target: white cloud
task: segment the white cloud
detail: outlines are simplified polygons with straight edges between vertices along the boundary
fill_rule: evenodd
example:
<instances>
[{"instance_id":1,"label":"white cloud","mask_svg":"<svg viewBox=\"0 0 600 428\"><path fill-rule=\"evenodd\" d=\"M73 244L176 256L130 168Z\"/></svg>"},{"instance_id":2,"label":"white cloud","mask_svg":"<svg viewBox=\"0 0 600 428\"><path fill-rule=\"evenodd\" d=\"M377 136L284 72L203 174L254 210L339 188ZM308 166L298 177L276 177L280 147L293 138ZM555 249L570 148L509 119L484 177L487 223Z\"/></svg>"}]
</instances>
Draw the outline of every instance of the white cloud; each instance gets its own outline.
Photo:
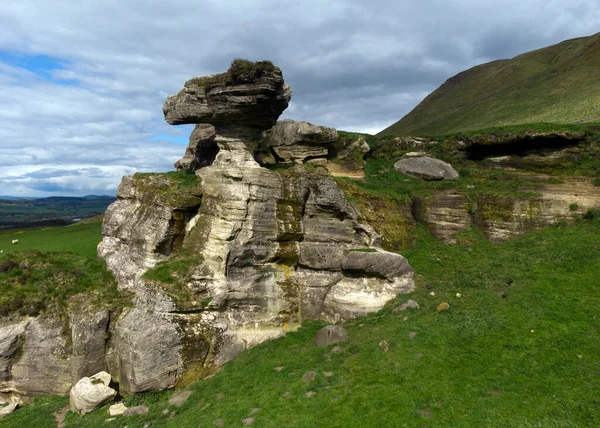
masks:
<instances>
[{"instance_id":1,"label":"white cloud","mask_svg":"<svg viewBox=\"0 0 600 428\"><path fill-rule=\"evenodd\" d=\"M326 1L266 0L160 1L106 0L99 2L60 0L22 0L0 4L0 194L47 195L54 189L80 194L96 193L100 188L112 193L125 171L167 169L183 154L184 146L170 142L190 133L190 127L179 129L164 124L161 108L166 95L178 91L188 77L225 70L232 58L270 59L280 66L293 89L293 103L283 116L350 130L376 132L397 120L452 74L481 62L511 56L569 38L591 34L600 27L600 7L595 0L543 0L497 2L476 0L401 2L389 0L340 0ZM28 64L3 60L3 52L26 59L42 54L56 61L40 75L22 68ZM55 171L55 176L43 178L43 172ZM38 171L38 177L22 175Z\"/></svg>"}]
</instances>

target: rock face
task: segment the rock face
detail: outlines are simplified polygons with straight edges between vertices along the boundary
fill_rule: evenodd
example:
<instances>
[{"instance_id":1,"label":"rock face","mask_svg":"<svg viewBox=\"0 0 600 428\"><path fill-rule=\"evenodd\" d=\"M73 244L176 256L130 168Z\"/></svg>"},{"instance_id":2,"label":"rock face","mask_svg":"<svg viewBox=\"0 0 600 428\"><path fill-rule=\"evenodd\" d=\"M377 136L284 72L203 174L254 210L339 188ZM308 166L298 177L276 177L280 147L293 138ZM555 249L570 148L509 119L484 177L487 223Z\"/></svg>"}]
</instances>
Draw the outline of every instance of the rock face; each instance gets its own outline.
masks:
<instances>
[{"instance_id":1,"label":"rock face","mask_svg":"<svg viewBox=\"0 0 600 428\"><path fill-rule=\"evenodd\" d=\"M80 312L73 310L67 324L57 316L45 315L27 319L14 323L7 323L0 328L0 391L37 394L67 395L72 385L83 376L98 372L105 367L105 356L106 332L110 318L105 310Z\"/></svg>"},{"instance_id":2,"label":"rock face","mask_svg":"<svg viewBox=\"0 0 600 428\"><path fill-rule=\"evenodd\" d=\"M199 123L192 135L190 146L178 167L196 173L142 174L123 178L116 201L106 212L103 227L103 240L97 249L119 281L119 288L135 292L134 307L125 311L109 329L111 338L106 347L106 363L124 393L171 387L182 379L209 374L244 349L284 334L307 320L339 321L380 309L388 299L413 289L412 269L402 256L380 250L380 237L368 226L359 223L356 211L349 204L340 188L325 170L298 165L271 170L256 162L267 143L277 163L298 163L317 156L325 157L337 134L333 129L284 120L265 133L288 103L290 92L277 68L233 78L221 75L191 79L180 93L167 99L164 110L168 123ZM165 283L155 269L170 273L172 281Z\"/></svg>"},{"instance_id":3,"label":"rock face","mask_svg":"<svg viewBox=\"0 0 600 428\"><path fill-rule=\"evenodd\" d=\"M274 125L280 114L287 108L291 93L290 87L284 84L281 70L267 61L256 63L236 59L227 72L213 75L196 77L187 81L179 93L168 97L163 107L163 111L167 122L171 125L209 123L216 126L249 126L263 129L267 129Z\"/></svg>"},{"instance_id":4,"label":"rock face","mask_svg":"<svg viewBox=\"0 0 600 428\"><path fill-rule=\"evenodd\" d=\"M394 168L399 172L416 178L427 180L457 180L459 176L458 172L449 164L438 159L422 156L424 157L410 157L403 159L401 159L394 164Z\"/></svg>"},{"instance_id":5,"label":"rock face","mask_svg":"<svg viewBox=\"0 0 600 428\"><path fill-rule=\"evenodd\" d=\"M100 372L90 377L85 377L78 381L73 387L70 392L70 407L72 411L81 415L89 413L116 397L117 391L109 387L111 376L105 372Z\"/></svg>"},{"instance_id":6,"label":"rock face","mask_svg":"<svg viewBox=\"0 0 600 428\"><path fill-rule=\"evenodd\" d=\"M200 168L211 165L214 161L219 150L219 148L215 141L216 134L215 129L211 124L197 124L190 137L188 147L183 158L177 161L175 164L176 169L192 172Z\"/></svg>"},{"instance_id":7,"label":"rock face","mask_svg":"<svg viewBox=\"0 0 600 428\"><path fill-rule=\"evenodd\" d=\"M311 124L307 122L297 122L290 120L284 120L278 122L267 134L265 144L274 154L276 159L275 163L302 163L311 158L325 158L329 155L330 146L338 140L337 132L335 129Z\"/></svg>"},{"instance_id":8,"label":"rock face","mask_svg":"<svg viewBox=\"0 0 600 428\"><path fill-rule=\"evenodd\" d=\"M520 189L523 196L472 194L458 190L436 189L418 214L420 221L427 225L433 235L444 242L457 243L456 233L470 230L474 224L492 241L503 241L517 237L528 231L538 229L562 221L570 221L577 215L582 215L589 209L594 209L600 206L600 193L589 178L573 177L561 177L561 183L547 182L555 177L538 175L539 180L546 183L533 187ZM528 191L532 196L527 196Z\"/></svg>"}]
</instances>

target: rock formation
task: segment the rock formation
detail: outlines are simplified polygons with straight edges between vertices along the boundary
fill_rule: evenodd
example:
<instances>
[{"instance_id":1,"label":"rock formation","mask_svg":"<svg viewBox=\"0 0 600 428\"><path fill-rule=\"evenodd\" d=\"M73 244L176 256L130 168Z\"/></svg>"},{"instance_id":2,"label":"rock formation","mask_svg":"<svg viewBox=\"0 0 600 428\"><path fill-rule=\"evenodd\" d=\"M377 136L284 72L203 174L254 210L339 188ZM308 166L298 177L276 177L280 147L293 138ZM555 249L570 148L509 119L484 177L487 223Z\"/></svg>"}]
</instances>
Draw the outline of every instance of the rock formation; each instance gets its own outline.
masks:
<instances>
[{"instance_id":1,"label":"rock formation","mask_svg":"<svg viewBox=\"0 0 600 428\"><path fill-rule=\"evenodd\" d=\"M412 156L397 161L394 165L394 168L399 172L413 177L430 181L433 180L457 180L459 176L458 172L449 164L438 159L425 156L418 157Z\"/></svg>"},{"instance_id":2,"label":"rock formation","mask_svg":"<svg viewBox=\"0 0 600 428\"><path fill-rule=\"evenodd\" d=\"M103 240L97 249L117 278L120 288L135 292L135 304L110 327L111 339L107 347L107 367L123 391L129 393L173 386L185 373L206 374L247 348L280 335L310 319L337 321L379 310L387 300L413 289L412 269L402 256L379 249L380 237L367 225L359 224L357 214L333 180L324 170L295 165L318 156L325 159L338 134L333 129L289 121L275 122L290 100L291 89L284 84L280 69L269 64L234 61L229 72L191 79L177 95L167 97L163 110L170 124L196 123L186 155L175 167L196 174L174 173L158 175L142 174L124 178L117 194L118 200L107 210L103 226ZM173 281L163 282L152 273L157 269L172 273ZM260 165L288 164L273 170ZM265 163L260 158L266 151L272 157Z\"/></svg>"}]
</instances>

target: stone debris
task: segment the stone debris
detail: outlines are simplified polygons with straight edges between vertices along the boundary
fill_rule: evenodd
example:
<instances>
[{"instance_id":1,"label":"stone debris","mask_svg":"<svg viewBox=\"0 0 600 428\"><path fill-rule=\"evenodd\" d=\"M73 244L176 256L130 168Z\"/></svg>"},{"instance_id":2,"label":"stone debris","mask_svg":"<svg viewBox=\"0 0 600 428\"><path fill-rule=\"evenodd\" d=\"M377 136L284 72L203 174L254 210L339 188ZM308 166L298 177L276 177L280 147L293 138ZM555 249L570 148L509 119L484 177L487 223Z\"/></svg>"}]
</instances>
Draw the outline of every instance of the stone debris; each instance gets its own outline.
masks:
<instances>
[{"instance_id":1,"label":"stone debris","mask_svg":"<svg viewBox=\"0 0 600 428\"><path fill-rule=\"evenodd\" d=\"M254 423L255 419L250 417L242 420L242 424L245 425L252 425Z\"/></svg>"},{"instance_id":2,"label":"stone debris","mask_svg":"<svg viewBox=\"0 0 600 428\"><path fill-rule=\"evenodd\" d=\"M450 307L449 303L445 302L441 302L436 308L437 311L440 312L448 310Z\"/></svg>"},{"instance_id":3,"label":"stone debris","mask_svg":"<svg viewBox=\"0 0 600 428\"><path fill-rule=\"evenodd\" d=\"M397 307L392 311L395 313L404 311L408 309L418 309L420 308L419 304L415 301L411 299Z\"/></svg>"},{"instance_id":4,"label":"stone debris","mask_svg":"<svg viewBox=\"0 0 600 428\"><path fill-rule=\"evenodd\" d=\"M348 332L344 327L335 325L331 325L324 327L317 332L313 340L313 344L318 347L325 347L335 343L341 342L345 342L348 338Z\"/></svg>"},{"instance_id":5,"label":"stone debris","mask_svg":"<svg viewBox=\"0 0 600 428\"><path fill-rule=\"evenodd\" d=\"M131 407L126 410L123 414L123 416L127 416L142 415L147 414L149 411L149 407L144 405L140 405L140 406Z\"/></svg>"},{"instance_id":6,"label":"stone debris","mask_svg":"<svg viewBox=\"0 0 600 428\"><path fill-rule=\"evenodd\" d=\"M380 350L384 352L388 352L389 348L389 345L387 341L385 340L384 340L380 342L379 345Z\"/></svg>"},{"instance_id":7,"label":"stone debris","mask_svg":"<svg viewBox=\"0 0 600 428\"><path fill-rule=\"evenodd\" d=\"M185 391L181 391L174 393L170 399L169 400L169 405L179 407L183 405L193 393L193 391L187 390Z\"/></svg>"},{"instance_id":8,"label":"stone debris","mask_svg":"<svg viewBox=\"0 0 600 428\"><path fill-rule=\"evenodd\" d=\"M70 409L74 412L83 415L91 412L108 402L114 399L118 392L110 387L111 377L107 372L100 372L90 377L84 377L77 382L72 388L70 392Z\"/></svg>"},{"instance_id":9,"label":"stone debris","mask_svg":"<svg viewBox=\"0 0 600 428\"><path fill-rule=\"evenodd\" d=\"M311 382L316 378L317 374L315 371L308 371L302 376L301 380L305 383L309 383Z\"/></svg>"},{"instance_id":10,"label":"stone debris","mask_svg":"<svg viewBox=\"0 0 600 428\"><path fill-rule=\"evenodd\" d=\"M118 404L111 405L109 408L108 413L112 416L119 416L124 414L127 409L127 407L122 403L116 403Z\"/></svg>"}]
</instances>

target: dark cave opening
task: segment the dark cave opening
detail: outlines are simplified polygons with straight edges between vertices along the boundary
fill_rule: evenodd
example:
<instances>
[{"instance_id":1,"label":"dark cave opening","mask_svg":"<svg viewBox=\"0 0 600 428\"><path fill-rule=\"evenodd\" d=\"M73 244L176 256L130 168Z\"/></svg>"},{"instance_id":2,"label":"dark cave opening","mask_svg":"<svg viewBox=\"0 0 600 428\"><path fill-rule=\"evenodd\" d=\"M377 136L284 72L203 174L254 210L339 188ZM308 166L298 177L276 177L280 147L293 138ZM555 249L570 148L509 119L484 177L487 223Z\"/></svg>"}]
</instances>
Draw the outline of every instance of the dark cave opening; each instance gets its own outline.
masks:
<instances>
[{"instance_id":1,"label":"dark cave opening","mask_svg":"<svg viewBox=\"0 0 600 428\"><path fill-rule=\"evenodd\" d=\"M494 144L474 143L466 148L467 160L479 161L486 158L513 155L523 157L530 154L544 154L557 151L578 145L584 138L570 138L562 136L553 135L551 136L534 136L521 138Z\"/></svg>"}]
</instances>

